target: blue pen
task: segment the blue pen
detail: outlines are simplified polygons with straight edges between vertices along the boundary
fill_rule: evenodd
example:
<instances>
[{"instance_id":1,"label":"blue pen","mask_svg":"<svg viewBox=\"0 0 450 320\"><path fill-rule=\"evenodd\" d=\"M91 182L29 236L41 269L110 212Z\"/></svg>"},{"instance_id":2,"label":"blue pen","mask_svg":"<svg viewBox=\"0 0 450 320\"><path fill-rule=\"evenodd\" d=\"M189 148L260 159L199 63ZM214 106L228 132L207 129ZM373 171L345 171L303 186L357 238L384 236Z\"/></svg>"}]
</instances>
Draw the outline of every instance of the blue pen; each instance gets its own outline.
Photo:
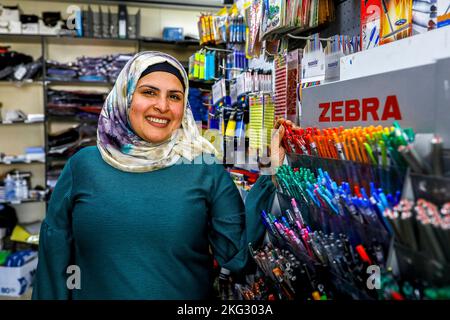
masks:
<instances>
[{"instance_id":1,"label":"blue pen","mask_svg":"<svg viewBox=\"0 0 450 320\"><path fill-rule=\"evenodd\" d=\"M322 188L321 190L327 197L331 199L332 197L333 199L333 196L330 191L326 188Z\"/></svg>"},{"instance_id":2,"label":"blue pen","mask_svg":"<svg viewBox=\"0 0 450 320\"><path fill-rule=\"evenodd\" d=\"M306 191L309 196L316 206L320 208L321 207L321 203L320 202L315 195L310 189L307 189Z\"/></svg>"},{"instance_id":3,"label":"blue pen","mask_svg":"<svg viewBox=\"0 0 450 320\"><path fill-rule=\"evenodd\" d=\"M389 204L392 205L389 207L393 208L396 204L394 197L390 194L387 194L386 196Z\"/></svg>"},{"instance_id":4,"label":"blue pen","mask_svg":"<svg viewBox=\"0 0 450 320\"><path fill-rule=\"evenodd\" d=\"M272 234L277 236L278 235L276 230L274 226L270 220L268 216L264 210L262 210L261 214L263 218L263 221L265 221L268 228Z\"/></svg>"},{"instance_id":5,"label":"blue pen","mask_svg":"<svg viewBox=\"0 0 450 320\"><path fill-rule=\"evenodd\" d=\"M372 182L370 182L370 194L372 195L376 194L377 190L375 187L375 184Z\"/></svg>"},{"instance_id":6,"label":"blue pen","mask_svg":"<svg viewBox=\"0 0 450 320\"><path fill-rule=\"evenodd\" d=\"M395 205L399 205L397 204L400 203L401 199L401 193L400 191L396 191L395 198Z\"/></svg>"},{"instance_id":7,"label":"blue pen","mask_svg":"<svg viewBox=\"0 0 450 320\"><path fill-rule=\"evenodd\" d=\"M379 202L374 201L374 199L373 198L372 204L374 204L377 210L375 210L379 218L383 225L389 233L389 234L393 234L393 230L392 227L389 222L384 215L384 210L383 205Z\"/></svg>"},{"instance_id":8,"label":"blue pen","mask_svg":"<svg viewBox=\"0 0 450 320\"><path fill-rule=\"evenodd\" d=\"M342 185L347 195L351 195L351 190L350 186L347 182L343 182L345 183L342 183Z\"/></svg>"},{"instance_id":9,"label":"blue pen","mask_svg":"<svg viewBox=\"0 0 450 320\"><path fill-rule=\"evenodd\" d=\"M379 196L384 207L386 208L390 208L389 204L385 195L382 191L380 194L379 192Z\"/></svg>"},{"instance_id":10,"label":"blue pen","mask_svg":"<svg viewBox=\"0 0 450 320\"><path fill-rule=\"evenodd\" d=\"M282 219L283 224L288 228L291 228L286 218L283 216Z\"/></svg>"},{"instance_id":11,"label":"blue pen","mask_svg":"<svg viewBox=\"0 0 450 320\"><path fill-rule=\"evenodd\" d=\"M333 203L331 199L326 195L322 193L322 191L318 188L316 189L321 198L326 202L329 208L337 214L339 214L339 210L337 208Z\"/></svg>"},{"instance_id":12,"label":"blue pen","mask_svg":"<svg viewBox=\"0 0 450 320\"><path fill-rule=\"evenodd\" d=\"M372 41L374 37L376 30L376 26L374 26L371 31L370 38L369 36L369 41L367 45L366 50L369 48Z\"/></svg>"},{"instance_id":13,"label":"blue pen","mask_svg":"<svg viewBox=\"0 0 450 320\"><path fill-rule=\"evenodd\" d=\"M364 188L362 187L360 190L360 191L363 196L365 200L368 199L369 199L369 197L366 192Z\"/></svg>"}]
</instances>

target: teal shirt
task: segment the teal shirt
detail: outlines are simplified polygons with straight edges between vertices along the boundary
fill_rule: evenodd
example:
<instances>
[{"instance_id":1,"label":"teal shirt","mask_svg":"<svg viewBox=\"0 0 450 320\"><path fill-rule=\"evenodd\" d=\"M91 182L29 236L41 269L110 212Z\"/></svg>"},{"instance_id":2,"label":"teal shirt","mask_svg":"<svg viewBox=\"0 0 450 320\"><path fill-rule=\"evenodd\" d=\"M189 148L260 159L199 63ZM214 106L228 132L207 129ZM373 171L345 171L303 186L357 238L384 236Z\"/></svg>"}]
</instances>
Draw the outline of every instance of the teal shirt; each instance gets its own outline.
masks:
<instances>
[{"instance_id":1,"label":"teal shirt","mask_svg":"<svg viewBox=\"0 0 450 320\"><path fill-rule=\"evenodd\" d=\"M263 238L264 228L260 220L260 211L271 207L275 188L269 176L261 176L247 197L245 208L235 184L222 165L185 163L146 173L133 173L120 171L105 163L96 147L87 147L76 154L67 163L52 194L46 217L41 228L39 250L39 261L32 299L206 299L211 297L213 256L224 267L234 272L242 272L249 263L248 242L257 243ZM66 283L71 273L67 273L68 265L77 265L80 269L81 289L68 290Z\"/></svg>"}]
</instances>

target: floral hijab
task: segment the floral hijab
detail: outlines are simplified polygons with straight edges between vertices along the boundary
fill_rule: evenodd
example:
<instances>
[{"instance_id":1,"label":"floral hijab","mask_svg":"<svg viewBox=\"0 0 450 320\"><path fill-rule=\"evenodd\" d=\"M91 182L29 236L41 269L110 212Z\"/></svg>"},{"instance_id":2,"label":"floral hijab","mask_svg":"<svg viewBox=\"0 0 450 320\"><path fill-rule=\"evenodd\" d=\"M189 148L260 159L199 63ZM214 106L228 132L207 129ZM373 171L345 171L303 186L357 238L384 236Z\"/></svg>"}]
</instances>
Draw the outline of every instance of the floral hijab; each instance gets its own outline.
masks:
<instances>
[{"instance_id":1,"label":"floral hijab","mask_svg":"<svg viewBox=\"0 0 450 320\"><path fill-rule=\"evenodd\" d=\"M130 172L146 172L160 169L173 165L183 157L190 161L203 153L218 155L212 144L201 136L195 122L188 102L189 82L184 67L172 56L160 52L150 51L138 53L128 62L120 73L113 88L106 99L99 118L97 134L97 144L103 159L112 166L120 170ZM184 80L185 90L184 113L180 129L173 133L170 139L156 144L145 141L133 132L128 115L133 94L137 83L143 71L148 67L163 62L167 62L178 69Z\"/></svg>"}]
</instances>

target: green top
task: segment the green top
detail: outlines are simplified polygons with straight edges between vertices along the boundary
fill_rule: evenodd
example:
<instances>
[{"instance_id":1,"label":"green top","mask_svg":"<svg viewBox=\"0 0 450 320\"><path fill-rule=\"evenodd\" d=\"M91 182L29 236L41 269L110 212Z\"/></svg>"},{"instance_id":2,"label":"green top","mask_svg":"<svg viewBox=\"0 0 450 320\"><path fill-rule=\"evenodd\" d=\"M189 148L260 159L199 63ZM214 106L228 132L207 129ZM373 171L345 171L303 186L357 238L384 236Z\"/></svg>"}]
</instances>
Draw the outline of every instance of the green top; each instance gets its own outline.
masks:
<instances>
[{"instance_id":1,"label":"green top","mask_svg":"<svg viewBox=\"0 0 450 320\"><path fill-rule=\"evenodd\" d=\"M185 163L146 173L133 173L120 171L105 163L96 147L87 147L80 151L68 161L52 194L46 217L41 226L39 259L33 299L205 299L211 297L212 281L212 259L209 247L220 265L234 272L242 272L249 261L248 242L256 243L262 240L264 228L260 220L260 211L271 207L275 188L269 176L261 176L247 197L245 209L238 191L229 175L220 164L203 164ZM77 265L80 269L81 289L68 290L66 283L73 272L66 273L68 265Z\"/></svg>"}]
</instances>

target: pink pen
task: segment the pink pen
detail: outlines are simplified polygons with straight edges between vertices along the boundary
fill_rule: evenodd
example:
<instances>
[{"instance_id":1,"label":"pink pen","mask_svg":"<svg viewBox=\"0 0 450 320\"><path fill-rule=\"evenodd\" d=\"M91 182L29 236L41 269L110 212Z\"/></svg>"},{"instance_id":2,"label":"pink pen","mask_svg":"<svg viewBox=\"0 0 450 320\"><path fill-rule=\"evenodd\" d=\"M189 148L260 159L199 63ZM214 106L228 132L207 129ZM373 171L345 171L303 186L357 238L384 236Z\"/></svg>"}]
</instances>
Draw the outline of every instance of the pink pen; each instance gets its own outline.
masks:
<instances>
[{"instance_id":1,"label":"pink pen","mask_svg":"<svg viewBox=\"0 0 450 320\"><path fill-rule=\"evenodd\" d=\"M303 218L299 209L298 208L295 198L292 198L291 200L291 204L294 211L294 213L297 218L300 222L302 226L306 225L304 223Z\"/></svg>"}]
</instances>

